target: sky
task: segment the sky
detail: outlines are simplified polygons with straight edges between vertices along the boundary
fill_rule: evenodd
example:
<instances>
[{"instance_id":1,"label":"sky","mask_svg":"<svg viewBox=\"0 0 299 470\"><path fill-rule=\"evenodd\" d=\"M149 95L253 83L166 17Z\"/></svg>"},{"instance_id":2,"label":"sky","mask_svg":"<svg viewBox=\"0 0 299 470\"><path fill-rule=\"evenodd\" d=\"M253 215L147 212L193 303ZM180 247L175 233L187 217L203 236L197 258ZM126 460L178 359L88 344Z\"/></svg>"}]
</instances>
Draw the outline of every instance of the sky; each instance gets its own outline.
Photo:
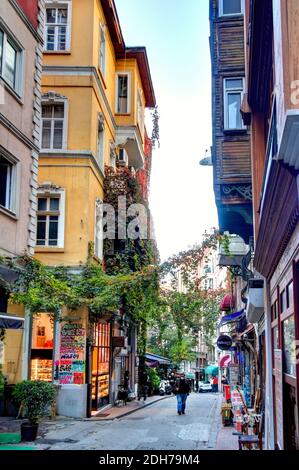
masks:
<instances>
[{"instance_id":1,"label":"sky","mask_svg":"<svg viewBox=\"0 0 299 470\"><path fill-rule=\"evenodd\" d=\"M214 201L212 167L199 166L199 160L205 156L206 149L210 150L212 142L211 117L211 72L209 46L209 0L115 0L116 5L126 46L146 46L160 117L160 148L154 149L150 193L150 206L154 221L156 237L160 254L162 260L199 242L205 230L218 226L216 207ZM152 124L148 118L148 128Z\"/></svg>"}]
</instances>

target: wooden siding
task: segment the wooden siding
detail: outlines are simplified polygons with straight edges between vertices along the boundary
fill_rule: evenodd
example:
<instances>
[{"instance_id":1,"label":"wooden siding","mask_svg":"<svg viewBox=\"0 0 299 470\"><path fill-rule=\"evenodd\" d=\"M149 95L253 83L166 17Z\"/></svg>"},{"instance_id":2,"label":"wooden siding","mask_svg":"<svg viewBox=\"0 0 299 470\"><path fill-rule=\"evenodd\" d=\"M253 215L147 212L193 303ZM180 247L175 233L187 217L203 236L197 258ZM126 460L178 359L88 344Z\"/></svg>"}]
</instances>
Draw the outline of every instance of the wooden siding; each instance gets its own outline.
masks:
<instances>
[{"instance_id":1,"label":"wooden siding","mask_svg":"<svg viewBox=\"0 0 299 470\"><path fill-rule=\"evenodd\" d=\"M221 185L242 183L251 184L251 154L250 135L249 131L224 132L224 101L223 84L224 78L233 77L245 77L244 21L242 16L230 17L218 17L218 0L210 0L210 14L211 34L210 39L212 70L212 86L213 144L214 186L217 205L224 203L223 196L221 196ZM241 197L240 203L248 204L248 200L243 202Z\"/></svg>"},{"instance_id":2,"label":"wooden siding","mask_svg":"<svg viewBox=\"0 0 299 470\"><path fill-rule=\"evenodd\" d=\"M248 157L250 153L250 143L246 136L243 141L239 139L229 140L224 140L222 143L222 152L221 179L224 178L238 177L248 179L251 174L251 163Z\"/></svg>"}]
</instances>

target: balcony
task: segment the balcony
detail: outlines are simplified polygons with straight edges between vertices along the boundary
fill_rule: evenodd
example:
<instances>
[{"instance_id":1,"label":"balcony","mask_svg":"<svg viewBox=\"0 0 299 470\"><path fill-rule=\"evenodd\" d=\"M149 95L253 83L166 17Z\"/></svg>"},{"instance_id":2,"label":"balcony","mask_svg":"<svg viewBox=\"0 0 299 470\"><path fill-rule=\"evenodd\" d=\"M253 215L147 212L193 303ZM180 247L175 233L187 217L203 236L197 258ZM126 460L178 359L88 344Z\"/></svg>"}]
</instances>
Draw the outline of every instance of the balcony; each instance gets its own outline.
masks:
<instances>
[{"instance_id":1,"label":"balcony","mask_svg":"<svg viewBox=\"0 0 299 470\"><path fill-rule=\"evenodd\" d=\"M242 266L242 260L246 255L249 251L249 246L245 244L244 240L240 236L236 235L229 235L229 243L227 247L224 247L221 243L219 246L219 250L218 265L225 267L229 266L232 267Z\"/></svg>"},{"instance_id":2,"label":"balcony","mask_svg":"<svg viewBox=\"0 0 299 470\"><path fill-rule=\"evenodd\" d=\"M246 316L249 323L258 323L262 316L264 312L264 281L261 279L250 279L248 287L249 287L248 299L246 311Z\"/></svg>"},{"instance_id":3,"label":"balcony","mask_svg":"<svg viewBox=\"0 0 299 470\"><path fill-rule=\"evenodd\" d=\"M143 168L145 158L144 154L143 145L140 134L139 130L134 126L122 126L117 128L116 135L116 145L121 147L125 149L128 155L128 165L132 166L136 169L140 169Z\"/></svg>"}]
</instances>

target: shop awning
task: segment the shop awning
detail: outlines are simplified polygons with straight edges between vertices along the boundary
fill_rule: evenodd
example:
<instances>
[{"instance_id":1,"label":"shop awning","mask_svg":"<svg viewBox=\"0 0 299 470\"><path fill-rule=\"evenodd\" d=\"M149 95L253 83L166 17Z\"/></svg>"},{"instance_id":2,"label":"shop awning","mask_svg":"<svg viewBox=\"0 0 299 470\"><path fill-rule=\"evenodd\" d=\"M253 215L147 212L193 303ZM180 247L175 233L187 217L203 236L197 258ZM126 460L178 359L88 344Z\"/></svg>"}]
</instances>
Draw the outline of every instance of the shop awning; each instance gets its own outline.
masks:
<instances>
[{"instance_id":1,"label":"shop awning","mask_svg":"<svg viewBox=\"0 0 299 470\"><path fill-rule=\"evenodd\" d=\"M13 269L1 264L0 265L0 283L1 285L1 281L8 284L14 283L18 278L19 277L19 273Z\"/></svg>"},{"instance_id":2,"label":"shop awning","mask_svg":"<svg viewBox=\"0 0 299 470\"><path fill-rule=\"evenodd\" d=\"M229 355L226 355L222 356L219 360L219 367L222 368L228 367L231 361L231 356Z\"/></svg>"},{"instance_id":3,"label":"shop awning","mask_svg":"<svg viewBox=\"0 0 299 470\"><path fill-rule=\"evenodd\" d=\"M170 365L171 363L171 361L167 358L154 354L150 353L146 353L145 356L146 362L153 363L153 362L158 364L155 365ZM154 367L156 366L151 366Z\"/></svg>"},{"instance_id":4,"label":"shop awning","mask_svg":"<svg viewBox=\"0 0 299 470\"><path fill-rule=\"evenodd\" d=\"M24 318L15 316L7 315L7 313L0 313L0 328L7 329L23 329L24 327Z\"/></svg>"},{"instance_id":5,"label":"shop awning","mask_svg":"<svg viewBox=\"0 0 299 470\"><path fill-rule=\"evenodd\" d=\"M220 322L220 326L230 322L240 321L241 317L245 315L245 310L243 309L239 311L231 314L229 314L223 317L222 318Z\"/></svg>"},{"instance_id":6,"label":"shop awning","mask_svg":"<svg viewBox=\"0 0 299 470\"><path fill-rule=\"evenodd\" d=\"M230 294L226 294L223 298L220 305L220 311L229 311L233 309L235 305L235 300L234 296Z\"/></svg>"},{"instance_id":7,"label":"shop awning","mask_svg":"<svg viewBox=\"0 0 299 470\"><path fill-rule=\"evenodd\" d=\"M205 368L205 374L208 375L214 375L218 374L218 366L212 365L210 365Z\"/></svg>"},{"instance_id":8,"label":"shop awning","mask_svg":"<svg viewBox=\"0 0 299 470\"><path fill-rule=\"evenodd\" d=\"M185 375L186 378L189 379L195 379L195 374L192 372L187 372Z\"/></svg>"}]
</instances>

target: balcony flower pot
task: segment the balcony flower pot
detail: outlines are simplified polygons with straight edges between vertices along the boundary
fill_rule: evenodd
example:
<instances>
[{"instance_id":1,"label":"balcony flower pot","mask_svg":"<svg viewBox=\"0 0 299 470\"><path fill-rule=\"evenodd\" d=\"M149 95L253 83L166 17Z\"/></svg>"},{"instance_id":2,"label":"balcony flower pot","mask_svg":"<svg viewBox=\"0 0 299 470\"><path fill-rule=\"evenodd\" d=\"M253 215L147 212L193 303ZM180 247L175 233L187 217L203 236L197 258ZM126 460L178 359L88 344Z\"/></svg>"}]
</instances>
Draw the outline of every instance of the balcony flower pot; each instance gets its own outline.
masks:
<instances>
[{"instance_id":1,"label":"balcony flower pot","mask_svg":"<svg viewBox=\"0 0 299 470\"><path fill-rule=\"evenodd\" d=\"M49 407L51 407L55 401L56 394L55 387L53 384L47 382L37 381L31 381L23 381L17 384L13 392L13 396L15 400L19 405L28 421L28 422L21 424L21 436L23 441L32 441L36 439L39 423L43 417L47 415L49 411Z\"/></svg>"}]
</instances>

